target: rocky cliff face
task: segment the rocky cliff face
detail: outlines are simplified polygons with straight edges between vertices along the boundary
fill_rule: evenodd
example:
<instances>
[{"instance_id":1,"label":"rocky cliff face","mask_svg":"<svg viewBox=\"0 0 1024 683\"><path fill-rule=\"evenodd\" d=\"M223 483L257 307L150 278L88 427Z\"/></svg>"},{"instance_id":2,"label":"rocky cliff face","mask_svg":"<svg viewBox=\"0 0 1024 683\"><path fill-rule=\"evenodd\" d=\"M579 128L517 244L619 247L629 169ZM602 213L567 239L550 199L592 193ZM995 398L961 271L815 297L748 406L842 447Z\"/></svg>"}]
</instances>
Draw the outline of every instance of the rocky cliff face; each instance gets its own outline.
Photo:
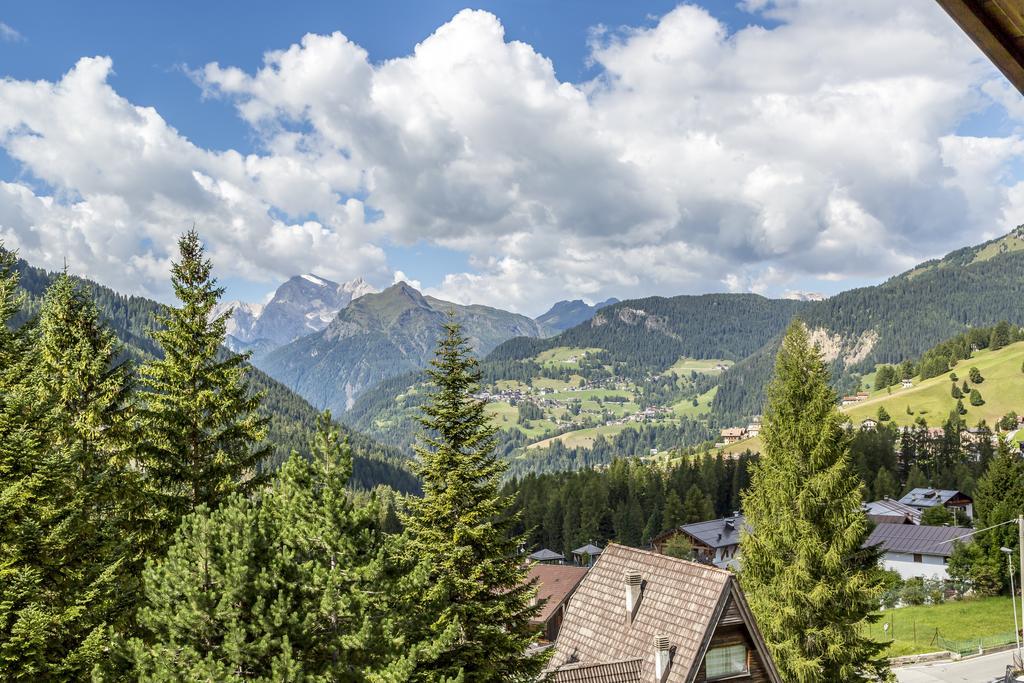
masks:
<instances>
[{"instance_id":1,"label":"rocky cliff face","mask_svg":"<svg viewBox=\"0 0 1024 683\"><path fill-rule=\"evenodd\" d=\"M300 337L325 329L340 311L353 301L377 290L360 278L340 284L312 274L305 274L291 278L280 286L266 305L229 302L218 307L219 313L234 305L234 314L228 324L229 345L236 350L252 350L259 356Z\"/></svg>"}]
</instances>

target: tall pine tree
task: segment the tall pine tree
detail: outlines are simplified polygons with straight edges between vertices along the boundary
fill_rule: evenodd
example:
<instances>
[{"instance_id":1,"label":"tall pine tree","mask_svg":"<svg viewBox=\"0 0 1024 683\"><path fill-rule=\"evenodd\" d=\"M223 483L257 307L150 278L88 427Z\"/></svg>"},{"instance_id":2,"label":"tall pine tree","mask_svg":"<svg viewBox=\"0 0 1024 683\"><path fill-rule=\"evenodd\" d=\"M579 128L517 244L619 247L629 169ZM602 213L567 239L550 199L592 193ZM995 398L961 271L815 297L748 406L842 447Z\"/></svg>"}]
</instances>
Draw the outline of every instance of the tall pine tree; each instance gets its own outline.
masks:
<instances>
[{"instance_id":1,"label":"tall pine tree","mask_svg":"<svg viewBox=\"0 0 1024 683\"><path fill-rule=\"evenodd\" d=\"M1020 514L1024 514L1024 464L1005 439L1000 438L996 452L983 476L978 481L974 496L974 504L976 512L975 527L979 529L988 529L975 535L971 544L957 544L950 562L950 574L960 579L967 579L972 583L975 591L981 594L993 594L1001 590L1009 589L1009 578L1005 558L1001 552L1002 547L1016 549L1018 545L1018 530L1016 524L1003 524L1014 519Z\"/></svg>"},{"instance_id":2,"label":"tall pine tree","mask_svg":"<svg viewBox=\"0 0 1024 683\"><path fill-rule=\"evenodd\" d=\"M887 671L887 661L879 655L883 646L862 635L859 626L878 607L883 588L883 574L879 568L877 551L861 549L869 533L869 523L861 509L862 484L849 463L848 440L820 351L811 346L804 323L796 321L788 329L776 361L775 376L769 388L762 438L763 452L743 501L746 520L754 531L742 534L742 585L784 679L798 683L871 680Z\"/></svg>"},{"instance_id":3,"label":"tall pine tree","mask_svg":"<svg viewBox=\"0 0 1024 683\"><path fill-rule=\"evenodd\" d=\"M145 577L147 603L140 615L147 637L129 642L127 647L138 681L210 680L223 681L406 681L414 663L401 652L402 636L391 628L393 621L382 604L390 590L381 562L382 537L371 519L371 508L354 506L347 485L352 469L351 451L338 440L338 432L326 414L320 418L311 461L295 453L283 466L271 486L251 497L235 494L215 512L202 507L184 520L166 557L148 566Z\"/></svg>"},{"instance_id":4,"label":"tall pine tree","mask_svg":"<svg viewBox=\"0 0 1024 683\"><path fill-rule=\"evenodd\" d=\"M529 623L539 608L532 604L536 589L526 583L526 568L518 552L523 539L511 533L515 522L507 500L499 495L499 481L505 465L493 454L495 429L489 424L484 402L471 397L479 385L480 373L467 340L450 314L428 374L434 389L421 421L424 430L417 448L424 496L410 501L411 512L405 518L407 541L403 549L424 573L408 603L413 613L420 617L413 630L415 642L430 644L430 651L419 651L415 681L457 680L459 676L468 683L535 680L545 664L546 656L526 653L539 634Z\"/></svg>"},{"instance_id":5,"label":"tall pine tree","mask_svg":"<svg viewBox=\"0 0 1024 683\"><path fill-rule=\"evenodd\" d=\"M18 288L19 281L14 254L0 247L0 669L12 680L33 680L46 677L50 672L46 640L51 634L52 615L47 611L39 611L37 597L44 588L43 577L37 565L43 534L36 517L36 511L45 501L45 479L42 472L42 413L38 404L38 395L30 378L35 356L34 330L31 326L13 327L13 322L25 300Z\"/></svg>"},{"instance_id":6,"label":"tall pine tree","mask_svg":"<svg viewBox=\"0 0 1024 683\"><path fill-rule=\"evenodd\" d=\"M211 314L223 293L212 274L212 266L194 229L179 239L180 258L172 267L172 285L180 305L168 308L161 322L163 328L153 333L162 351L162 358L148 362L142 368L145 431L144 460L153 491L154 516L159 524L155 541L157 550L168 541L181 518L203 506L213 510L234 491L250 488L260 480L260 465L271 449L261 443L266 430L266 420L257 413L261 396L252 390L247 379L246 355L229 354L222 348L229 311L215 317Z\"/></svg>"},{"instance_id":7,"label":"tall pine tree","mask_svg":"<svg viewBox=\"0 0 1024 683\"><path fill-rule=\"evenodd\" d=\"M123 349L113 333L100 318L99 310L88 294L65 274L58 277L45 294L39 319L32 382L41 412L40 426L45 432L37 474L46 494L30 510L39 539L32 557L26 559L40 580L30 610L42 628L37 631L51 675L58 678L85 678L105 653L108 627L123 628L132 616L141 561L132 516L138 501L137 470L132 465L132 368L122 359Z\"/></svg>"}]
</instances>

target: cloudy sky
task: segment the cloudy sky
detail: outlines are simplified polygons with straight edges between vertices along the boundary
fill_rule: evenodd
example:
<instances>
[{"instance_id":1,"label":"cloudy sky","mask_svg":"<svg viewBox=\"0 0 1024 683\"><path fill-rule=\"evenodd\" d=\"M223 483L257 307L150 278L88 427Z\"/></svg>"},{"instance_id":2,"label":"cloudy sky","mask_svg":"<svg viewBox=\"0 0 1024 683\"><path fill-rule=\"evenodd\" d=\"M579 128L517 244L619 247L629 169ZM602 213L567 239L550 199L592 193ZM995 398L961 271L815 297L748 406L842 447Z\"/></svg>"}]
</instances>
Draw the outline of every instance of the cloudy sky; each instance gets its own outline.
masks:
<instances>
[{"instance_id":1,"label":"cloudy sky","mask_svg":"<svg viewBox=\"0 0 1024 683\"><path fill-rule=\"evenodd\" d=\"M258 300L290 275L309 271L338 280L361 276L381 287L403 278L438 296L538 314L556 299L736 291L781 296L793 290L831 292L882 280L927 258L1001 234L1024 220L1024 101L932 0L706 0L698 4L521 0L464 4L410 2L255 4L241 16L231 3L110 3L102 16L85 3L7 3L0 10L0 239L35 265L69 268L125 292L168 298L167 271L176 236L195 222L233 299Z\"/></svg>"}]
</instances>

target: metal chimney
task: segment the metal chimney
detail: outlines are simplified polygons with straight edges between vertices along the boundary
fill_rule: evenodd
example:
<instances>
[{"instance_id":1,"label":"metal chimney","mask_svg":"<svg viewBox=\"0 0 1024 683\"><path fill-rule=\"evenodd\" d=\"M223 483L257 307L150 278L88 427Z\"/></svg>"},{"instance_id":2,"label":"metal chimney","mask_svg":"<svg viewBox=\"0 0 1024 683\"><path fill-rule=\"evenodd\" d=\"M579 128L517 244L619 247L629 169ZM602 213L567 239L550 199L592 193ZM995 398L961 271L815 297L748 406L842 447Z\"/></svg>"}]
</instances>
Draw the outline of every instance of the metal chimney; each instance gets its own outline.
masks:
<instances>
[{"instance_id":1,"label":"metal chimney","mask_svg":"<svg viewBox=\"0 0 1024 683\"><path fill-rule=\"evenodd\" d=\"M670 648L668 636L662 635L657 635L654 640L655 654L655 683L661 683L665 678L670 666Z\"/></svg>"},{"instance_id":2,"label":"metal chimney","mask_svg":"<svg viewBox=\"0 0 1024 683\"><path fill-rule=\"evenodd\" d=\"M625 573L625 602L627 623L631 623L639 604L642 593L642 577L639 571L630 570Z\"/></svg>"}]
</instances>

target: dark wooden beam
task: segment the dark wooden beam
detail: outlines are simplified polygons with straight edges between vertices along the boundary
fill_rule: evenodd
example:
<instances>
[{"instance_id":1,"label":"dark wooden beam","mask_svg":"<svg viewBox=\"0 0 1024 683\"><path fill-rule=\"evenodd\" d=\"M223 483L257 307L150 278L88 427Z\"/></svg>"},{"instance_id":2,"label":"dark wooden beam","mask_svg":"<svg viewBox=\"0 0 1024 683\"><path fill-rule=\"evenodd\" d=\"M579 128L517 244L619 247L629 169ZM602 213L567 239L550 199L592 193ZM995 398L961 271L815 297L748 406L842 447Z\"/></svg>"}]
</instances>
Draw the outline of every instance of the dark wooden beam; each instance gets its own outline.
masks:
<instances>
[{"instance_id":1,"label":"dark wooden beam","mask_svg":"<svg viewBox=\"0 0 1024 683\"><path fill-rule=\"evenodd\" d=\"M1024 0L936 0L943 8L1018 90L1024 95Z\"/></svg>"}]
</instances>

